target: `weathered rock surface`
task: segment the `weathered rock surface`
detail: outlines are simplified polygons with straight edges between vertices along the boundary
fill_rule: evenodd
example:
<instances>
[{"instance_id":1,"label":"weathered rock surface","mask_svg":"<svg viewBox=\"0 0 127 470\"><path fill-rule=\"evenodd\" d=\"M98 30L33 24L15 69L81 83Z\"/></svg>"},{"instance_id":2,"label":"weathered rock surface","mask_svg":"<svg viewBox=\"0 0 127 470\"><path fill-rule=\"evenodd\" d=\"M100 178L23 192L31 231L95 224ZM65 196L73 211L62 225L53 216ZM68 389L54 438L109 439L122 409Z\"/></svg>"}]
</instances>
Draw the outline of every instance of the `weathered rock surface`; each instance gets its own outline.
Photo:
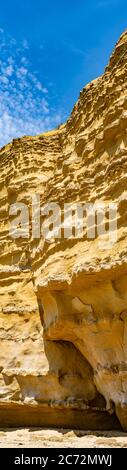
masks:
<instances>
[{"instance_id":1,"label":"weathered rock surface","mask_svg":"<svg viewBox=\"0 0 127 470\"><path fill-rule=\"evenodd\" d=\"M98 429L122 427L127 430L127 214L126 210L127 186L127 31L118 42L103 76L92 82L83 89L67 123L55 131L35 137L25 137L15 140L0 151L0 284L0 425L46 425ZM118 225L117 240L112 246L105 249L98 244L98 234L93 240L87 237L85 223L83 238L52 238L49 242L42 237L35 240L32 235L32 198L37 192L40 196L41 208L49 201L58 203L62 210L64 203L92 203L100 200L106 203L117 203L118 211ZM9 233L10 219L9 212L11 204L23 202L29 207L30 223L29 238L12 238ZM42 227L45 222L42 215L41 220Z\"/></svg>"}]
</instances>

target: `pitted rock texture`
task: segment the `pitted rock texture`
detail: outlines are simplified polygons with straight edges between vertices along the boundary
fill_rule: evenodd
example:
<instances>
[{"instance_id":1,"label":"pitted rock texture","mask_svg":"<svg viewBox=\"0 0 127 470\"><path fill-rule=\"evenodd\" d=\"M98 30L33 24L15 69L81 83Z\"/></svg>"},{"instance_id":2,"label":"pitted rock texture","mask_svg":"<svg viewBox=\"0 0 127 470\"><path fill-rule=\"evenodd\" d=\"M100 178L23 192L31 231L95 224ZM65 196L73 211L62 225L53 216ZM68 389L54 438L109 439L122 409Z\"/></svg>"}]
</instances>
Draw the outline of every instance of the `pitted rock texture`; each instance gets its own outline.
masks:
<instances>
[{"instance_id":1,"label":"pitted rock texture","mask_svg":"<svg viewBox=\"0 0 127 470\"><path fill-rule=\"evenodd\" d=\"M54 131L34 137L25 137L14 140L0 151L0 285L0 425L36 425L99 429L127 428L127 211L126 207L127 191L127 32L125 32L117 43L104 74L84 88L66 124ZM50 242L43 237L34 239L32 235L32 201L35 194L39 194L41 207L50 202L58 203L62 211L65 203L96 203L100 200L106 204L116 203L118 208L118 228L116 242L110 247L104 248L98 244L98 235L93 239L88 238L85 223L82 239L74 237L69 239L52 237ZM18 216L10 216L10 206L15 203L25 203L29 209L30 230L28 238L11 238L9 231L11 219ZM45 216L41 215L41 227L45 222ZM105 242L109 239L106 232Z\"/></svg>"}]
</instances>

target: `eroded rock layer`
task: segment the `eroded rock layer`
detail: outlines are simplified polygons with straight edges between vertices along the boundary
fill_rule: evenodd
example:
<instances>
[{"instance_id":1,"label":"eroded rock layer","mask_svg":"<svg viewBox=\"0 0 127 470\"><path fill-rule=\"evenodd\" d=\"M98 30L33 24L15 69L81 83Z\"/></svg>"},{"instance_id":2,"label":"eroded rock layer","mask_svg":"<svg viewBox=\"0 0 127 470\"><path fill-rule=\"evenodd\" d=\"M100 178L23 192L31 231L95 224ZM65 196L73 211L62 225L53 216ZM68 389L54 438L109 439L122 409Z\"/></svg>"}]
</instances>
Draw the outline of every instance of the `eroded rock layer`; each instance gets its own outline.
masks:
<instances>
[{"instance_id":1,"label":"eroded rock layer","mask_svg":"<svg viewBox=\"0 0 127 470\"><path fill-rule=\"evenodd\" d=\"M127 430L127 215L126 211L127 187L127 31L118 42L103 76L92 82L83 89L67 123L55 131L35 137L25 137L14 140L0 151L0 320L0 425L47 425L81 428L101 429L122 427ZM89 239L84 215L83 238L73 235L68 239L62 234L61 238L53 236L50 241L42 236L35 239L32 231L33 199L36 193L40 196L41 207L50 202L59 204L63 215L64 204L99 203L114 204L118 207L117 222L117 237L112 246L107 244L108 232L104 235L105 246L100 244L98 234L95 229L95 237ZM10 214L10 207L16 203L24 203L29 209L29 236L15 238L10 235L10 221L18 216ZM42 229L46 220L43 213L40 220Z\"/></svg>"}]
</instances>

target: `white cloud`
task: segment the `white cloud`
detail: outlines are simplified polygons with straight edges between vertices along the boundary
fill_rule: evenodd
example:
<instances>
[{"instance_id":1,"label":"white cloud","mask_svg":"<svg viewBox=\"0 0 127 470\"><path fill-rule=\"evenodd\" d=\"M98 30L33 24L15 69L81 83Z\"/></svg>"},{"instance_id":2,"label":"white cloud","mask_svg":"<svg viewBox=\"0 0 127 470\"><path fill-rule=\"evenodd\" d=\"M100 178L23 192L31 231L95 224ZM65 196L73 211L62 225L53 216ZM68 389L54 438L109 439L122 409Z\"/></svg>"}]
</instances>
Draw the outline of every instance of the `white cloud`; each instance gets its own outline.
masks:
<instances>
[{"instance_id":1,"label":"white cloud","mask_svg":"<svg viewBox=\"0 0 127 470\"><path fill-rule=\"evenodd\" d=\"M13 66L14 65L10 64L6 67L6 72L5 70L6 76L12 76L14 69L13 70Z\"/></svg>"},{"instance_id":2,"label":"white cloud","mask_svg":"<svg viewBox=\"0 0 127 470\"><path fill-rule=\"evenodd\" d=\"M0 31L0 110L0 146L3 146L14 138L24 135L35 135L55 127L63 120L61 116L62 113L56 110L53 111L49 105L48 90L44 83L42 83L39 79L36 72L32 71L31 73L32 68L28 58L29 46L28 42L24 40L21 46L17 45L15 39L7 36L1 28Z\"/></svg>"}]
</instances>

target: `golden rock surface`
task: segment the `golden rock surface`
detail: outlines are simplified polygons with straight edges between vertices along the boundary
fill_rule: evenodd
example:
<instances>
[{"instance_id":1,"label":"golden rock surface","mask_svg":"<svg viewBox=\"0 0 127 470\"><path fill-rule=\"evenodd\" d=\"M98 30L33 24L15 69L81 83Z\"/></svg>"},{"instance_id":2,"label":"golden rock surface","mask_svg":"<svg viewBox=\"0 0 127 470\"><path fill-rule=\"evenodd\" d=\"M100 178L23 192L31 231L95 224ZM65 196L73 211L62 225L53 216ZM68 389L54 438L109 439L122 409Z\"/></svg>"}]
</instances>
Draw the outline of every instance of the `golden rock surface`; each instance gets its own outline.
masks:
<instances>
[{"instance_id":1,"label":"golden rock surface","mask_svg":"<svg viewBox=\"0 0 127 470\"><path fill-rule=\"evenodd\" d=\"M83 89L68 121L57 130L34 137L24 137L15 140L0 150L0 379L0 424L10 426L43 426L72 427L84 429L117 429L121 426L127 430L127 201L127 32L124 32L117 44L103 75L93 81ZM85 224L83 238L53 238L49 241L42 238L34 239L32 235L32 198L39 193L41 207L50 202L58 203L62 210L65 203L75 204L104 202L118 204L118 220L117 241L110 247L104 248L98 244L98 236L93 239L88 239ZM9 231L10 223L9 209L13 203L24 203L29 207L30 223L29 238L12 238ZM44 223L44 215L41 219L42 227Z\"/></svg>"}]
</instances>

